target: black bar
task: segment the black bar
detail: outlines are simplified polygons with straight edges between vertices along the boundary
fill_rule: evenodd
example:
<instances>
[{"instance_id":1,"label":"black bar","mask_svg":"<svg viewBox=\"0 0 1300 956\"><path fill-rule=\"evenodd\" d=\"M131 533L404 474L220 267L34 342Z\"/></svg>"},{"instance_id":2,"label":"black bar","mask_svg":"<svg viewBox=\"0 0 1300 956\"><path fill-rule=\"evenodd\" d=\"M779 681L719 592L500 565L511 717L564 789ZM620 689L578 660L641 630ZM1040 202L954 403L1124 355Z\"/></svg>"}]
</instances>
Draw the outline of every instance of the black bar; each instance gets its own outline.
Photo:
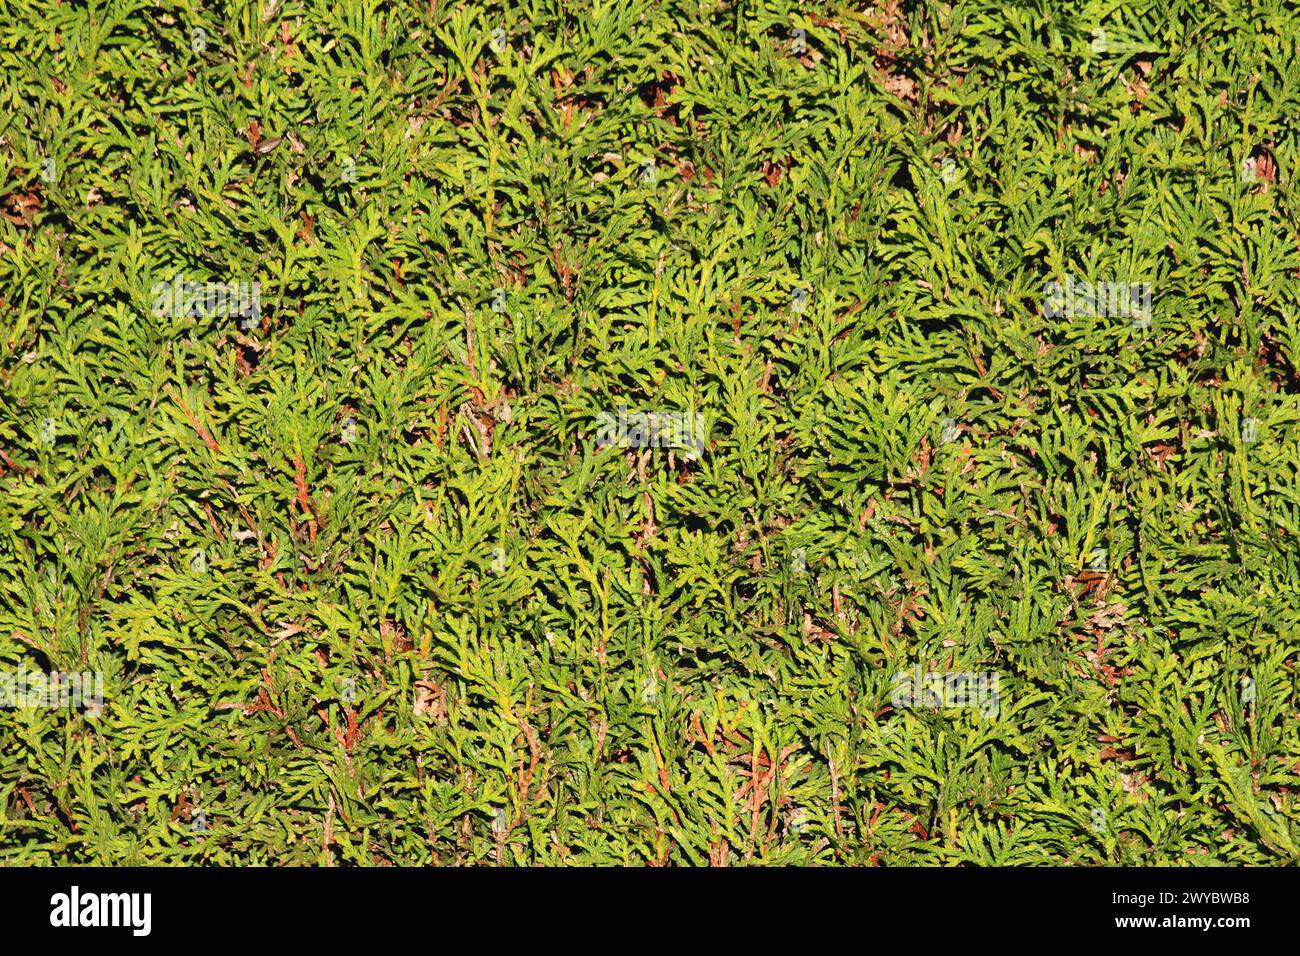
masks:
<instances>
[{"instance_id":1,"label":"black bar","mask_svg":"<svg viewBox=\"0 0 1300 956\"><path fill-rule=\"evenodd\" d=\"M435 934L476 924L494 927L506 937L519 932L549 933L567 925L585 934L598 929L635 937L682 930L681 920L714 924L714 932L739 938L857 926L867 939L884 929L930 943L1005 939L1050 941L1101 938L1183 939L1195 934L1232 944L1244 933L1289 931L1300 878L1294 869L1181 868L1177 869L842 869L732 868L728 870L580 869L161 869L0 869L0 913L8 942L113 936L127 945L202 943L246 946L254 943L337 944L341 934L436 929ZM73 885L84 908L88 894L150 893L148 936L136 935L128 918L118 927L52 927L57 893L70 899ZM1151 920L1151 925L1118 925L1121 920Z\"/></svg>"}]
</instances>

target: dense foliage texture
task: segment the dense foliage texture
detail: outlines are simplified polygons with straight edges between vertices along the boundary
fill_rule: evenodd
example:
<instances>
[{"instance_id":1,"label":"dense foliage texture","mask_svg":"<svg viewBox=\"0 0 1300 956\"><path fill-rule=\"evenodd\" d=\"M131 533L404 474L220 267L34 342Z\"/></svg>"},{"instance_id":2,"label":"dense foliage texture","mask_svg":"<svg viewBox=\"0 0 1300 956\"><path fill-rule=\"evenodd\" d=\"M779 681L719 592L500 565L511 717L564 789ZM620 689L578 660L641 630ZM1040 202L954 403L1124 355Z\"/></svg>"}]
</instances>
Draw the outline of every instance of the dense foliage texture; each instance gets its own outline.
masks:
<instances>
[{"instance_id":1,"label":"dense foliage texture","mask_svg":"<svg viewBox=\"0 0 1300 956\"><path fill-rule=\"evenodd\" d=\"M1300 747L1296 669L1300 640L1300 238L1291 183L1300 155L1300 3L1179 0L798 4L784 0L471 3L267 0L236 3L0 1L0 671L99 673L103 704L0 709L0 862L378 864L1278 864L1300 855ZM598 422L625 409L701 418L703 450L598 441ZM898 674L996 674L996 708L896 701ZM1150 284L1148 319L1044 303L1050 282ZM217 300L158 309L158 287L185 281L257 290L254 320Z\"/></svg>"}]
</instances>

